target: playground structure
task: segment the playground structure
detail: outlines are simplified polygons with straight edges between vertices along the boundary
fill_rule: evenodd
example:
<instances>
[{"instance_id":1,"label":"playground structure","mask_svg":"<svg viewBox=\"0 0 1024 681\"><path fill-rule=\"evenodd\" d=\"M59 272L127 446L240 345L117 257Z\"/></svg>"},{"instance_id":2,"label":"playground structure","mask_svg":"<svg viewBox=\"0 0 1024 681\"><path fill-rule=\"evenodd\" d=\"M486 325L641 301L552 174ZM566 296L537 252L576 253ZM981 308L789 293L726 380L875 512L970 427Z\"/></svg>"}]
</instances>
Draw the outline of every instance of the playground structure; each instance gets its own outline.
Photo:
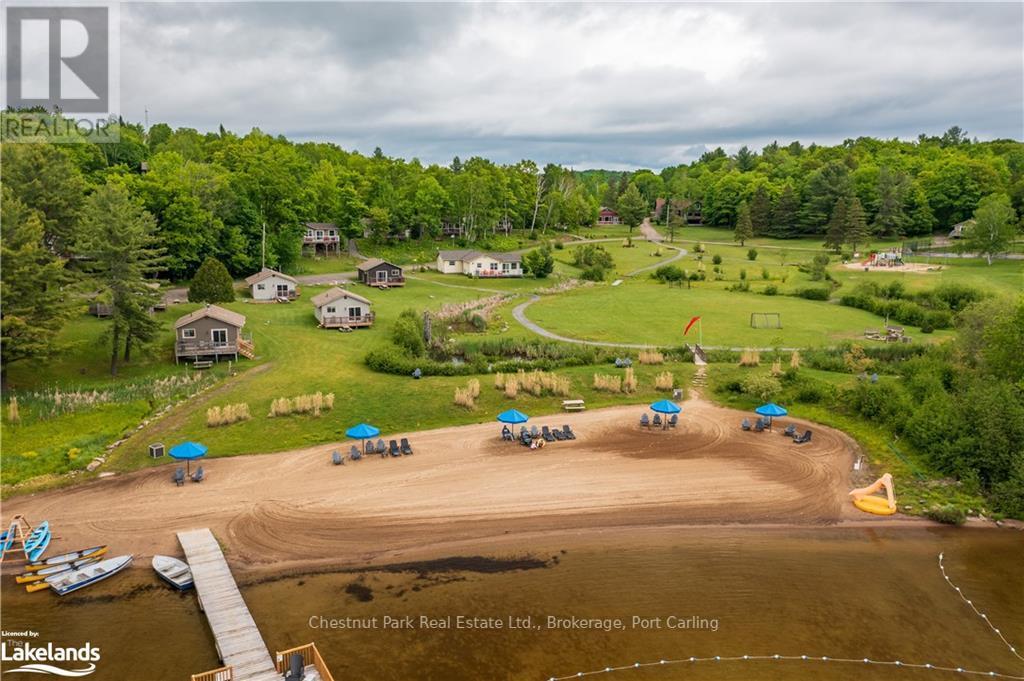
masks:
<instances>
[{"instance_id":1,"label":"playground structure","mask_svg":"<svg viewBox=\"0 0 1024 681\"><path fill-rule=\"evenodd\" d=\"M884 332L876 329L866 329L864 333L865 339L885 342L908 343L912 340L910 336L905 335L903 327L893 326L886 326Z\"/></svg>"},{"instance_id":2,"label":"playground structure","mask_svg":"<svg viewBox=\"0 0 1024 681\"><path fill-rule=\"evenodd\" d=\"M901 267L904 265L903 258L903 253L901 248L895 247L884 251L876 252L872 252L868 258L860 263L866 268L871 267L885 267L889 268L894 267Z\"/></svg>"},{"instance_id":3,"label":"playground structure","mask_svg":"<svg viewBox=\"0 0 1024 681\"><path fill-rule=\"evenodd\" d=\"M873 483L865 487L855 489L849 492L855 506L862 511L878 515L893 515L896 511L896 501L894 495L893 479L890 473L885 473ZM885 489L886 497L877 496L876 492Z\"/></svg>"},{"instance_id":4,"label":"playground structure","mask_svg":"<svg viewBox=\"0 0 1024 681\"><path fill-rule=\"evenodd\" d=\"M752 312L750 315L750 328L769 328L782 329L781 314L776 312Z\"/></svg>"}]
</instances>

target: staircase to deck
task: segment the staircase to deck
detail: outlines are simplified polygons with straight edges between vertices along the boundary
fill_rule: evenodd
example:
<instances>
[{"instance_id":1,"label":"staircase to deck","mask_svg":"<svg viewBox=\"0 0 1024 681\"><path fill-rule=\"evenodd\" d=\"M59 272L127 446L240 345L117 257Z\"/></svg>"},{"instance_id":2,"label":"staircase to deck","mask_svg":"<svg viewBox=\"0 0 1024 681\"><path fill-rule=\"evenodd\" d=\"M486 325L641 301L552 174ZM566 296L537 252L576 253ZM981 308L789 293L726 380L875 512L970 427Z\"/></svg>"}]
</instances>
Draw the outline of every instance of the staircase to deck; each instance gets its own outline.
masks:
<instances>
[{"instance_id":1,"label":"staircase to deck","mask_svg":"<svg viewBox=\"0 0 1024 681\"><path fill-rule=\"evenodd\" d=\"M249 359L255 359L255 350L253 341L240 338L238 338L237 343L238 353L243 356Z\"/></svg>"}]
</instances>

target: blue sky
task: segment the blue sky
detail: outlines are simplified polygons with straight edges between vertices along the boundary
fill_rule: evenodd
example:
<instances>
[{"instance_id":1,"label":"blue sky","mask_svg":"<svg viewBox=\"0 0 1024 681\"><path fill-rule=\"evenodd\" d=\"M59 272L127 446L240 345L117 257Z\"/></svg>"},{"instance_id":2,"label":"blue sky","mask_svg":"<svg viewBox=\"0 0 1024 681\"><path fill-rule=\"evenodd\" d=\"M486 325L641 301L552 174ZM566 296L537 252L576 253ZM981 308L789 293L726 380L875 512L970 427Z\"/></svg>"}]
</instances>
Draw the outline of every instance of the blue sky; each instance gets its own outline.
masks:
<instances>
[{"instance_id":1,"label":"blue sky","mask_svg":"<svg viewBox=\"0 0 1024 681\"><path fill-rule=\"evenodd\" d=\"M124 116L139 121L148 107L151 120L210 131L220 124L242 133L254 127L296 139L331 141L369 154L378 145L389 155L446 163L454 156L482 155L504 163L526 158L584 168L656 168L691 160L708 148L760 147L773 140L831 143L862 135L911 138L958 125L980 139L1024 137L1024 5L1018 3L763 3L741 4L649 3L221 3L184 3L122 4L121 102Z\"/></svg>"}]
</instances>

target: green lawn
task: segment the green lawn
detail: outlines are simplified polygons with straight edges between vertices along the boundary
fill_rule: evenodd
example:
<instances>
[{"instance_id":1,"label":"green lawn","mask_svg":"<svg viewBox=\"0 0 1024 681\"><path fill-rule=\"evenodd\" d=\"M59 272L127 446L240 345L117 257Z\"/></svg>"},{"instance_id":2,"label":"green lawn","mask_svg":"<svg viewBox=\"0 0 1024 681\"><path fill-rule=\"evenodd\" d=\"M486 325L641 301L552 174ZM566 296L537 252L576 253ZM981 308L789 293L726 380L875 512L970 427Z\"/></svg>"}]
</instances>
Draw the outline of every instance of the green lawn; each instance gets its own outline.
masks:
<instances>
[{"instance_id":1,"label":"green lawn","mask_svg":"<svg viewBox=\"0 0 1024 681\"><path fill-rule=\"evenodd\" d=\"M346 254L337 256L305 256L301 258L296 266L287 274L298 275L304 275L327 274L341 272L354 271L359 261L353 257Z\"/></svg>"},{"instance_id":2,"label":"green lawn","mask_svg":"<svg viewBox=\"0 0 1024 681\"><path fill-rule=\"evenodd\" d=\"M620 242L610 242L601 244L611 255L615 264L615 277L622 277L634 271L663 262L677 255L677 250L643 241L634 241L634 246L629 248L624 247ZM584 246L567 243L563 249L555 249L553 253L554 259L566 267L557 270L571 276L579 276L581 270L571 264L574 252Z\"/></svg>"},{"instance_id":3,"label":"green lawn","mask_svg":"<svg viewBox=\"0 0 1024 681\"><path fill-rule=\"evenodd\" d=\"M669 287L646 280L628 281L617 287L602 285L573 291L564 295L547 297L533 304L526 312L529 318L549 330L562 335L590 340L675 345L681 344L683 327L692 316L702 315L704 344L711 346L744 347L803 347L831 345L843 340L862 338L864 329L882 327L884 320L867 312L830 303L810 301L788 296L768 296L696 286L692 289ZM751 329L749 323L751 312L777 312L781 314L783 329ZM917 342L949 337L951 332L936 332L929 337L911 332Z\"/></svg>"}]
</instances>

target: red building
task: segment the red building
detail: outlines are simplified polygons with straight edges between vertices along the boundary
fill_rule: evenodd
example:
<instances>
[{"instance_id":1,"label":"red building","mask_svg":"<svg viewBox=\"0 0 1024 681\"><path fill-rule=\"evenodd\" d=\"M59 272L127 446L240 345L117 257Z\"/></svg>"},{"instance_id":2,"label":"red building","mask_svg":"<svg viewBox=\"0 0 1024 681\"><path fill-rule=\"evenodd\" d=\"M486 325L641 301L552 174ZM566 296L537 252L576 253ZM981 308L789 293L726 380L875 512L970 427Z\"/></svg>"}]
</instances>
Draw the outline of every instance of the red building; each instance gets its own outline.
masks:
<instances>
[{"instance_id":1,"label":"red building","mask_svg":"<svg viewBox=\"0 0 1024 681\"><path fill-rule=\"evenodd\" d=\"M607 207L602 207L599 212L598 223L600 225L620 224L621 221L617 212Z\"/></svg>"}]
</instances>

